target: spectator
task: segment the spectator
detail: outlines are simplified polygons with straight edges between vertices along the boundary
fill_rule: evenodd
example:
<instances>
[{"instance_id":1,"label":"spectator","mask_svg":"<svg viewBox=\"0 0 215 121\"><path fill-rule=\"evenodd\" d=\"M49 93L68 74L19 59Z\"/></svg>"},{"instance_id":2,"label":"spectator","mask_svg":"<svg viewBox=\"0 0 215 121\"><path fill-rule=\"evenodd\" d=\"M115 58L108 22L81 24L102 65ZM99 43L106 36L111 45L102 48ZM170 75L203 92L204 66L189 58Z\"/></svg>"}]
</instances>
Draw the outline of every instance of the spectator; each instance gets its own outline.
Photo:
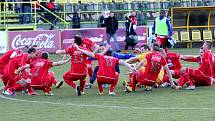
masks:
<instances>
[{"instance_id":1,"label":"spectator","mask_svg":"<svg viewBox=\"0 0 215 121\"><path fill-rule=\"evenodd\" d=\"M48 7L46 8L52 12L53 13L49 13L48 16L50 22L52 23L50 29L48 30L53 30L54 29L54 25L56 25L57 19L53 14L55 14L55 10L56 11L59 9L55 6L54 1L56 0L50 0L50 2L48 2L46 6Z\"/></svg>"},{"instance_id":2,"label":"spectator","mask_svg":"<svg viewBox=\"0 0 215 121\"><path fill-rule=\"evenodd\" d=\"M125 24L126 28L126 36L125 43L126 41L125 49L125 53L127 53L128 47L131 46L132 48L133 49L134 49L137 43L137 37L136 30L137 22L136 15L136 11L133 11L130 16L127 16L125 17L127 21L126 22Z\"/></svg>"},{"instance_id":3,"label":"spectator","mask_svg":"<svg viewBox=\"0 0 215 121\"><path fill-rule=\"evenodd\" d=\"M22 23L25 24L26 23L30 23L31 21L31 2L30 4L31 0L23 0L23 2L26 2L22 4L21 12L23 13L22 19Z\"/></svg>"},{"instance_id":4,"label":"spectator","mask_svg":"<svg viewBox=\"0 0 215 121\"><path fill-rule=\"evenodd\" d=\"M113 37L114 43L114 45L116 52L121 52L119 48L119 46L117 40L117 36L116 32L118 28L118 21L114 16L114 14L111 10L109 17L105 20L106 28L106 35L107 43L110 44L110 40L112 36Z\"/></svg>"},{"instance_id":5,"label":"spectator","mask_svg":"<svg viewBox=\"0 0 215 121\"><path fill-rule=\"evenodd\" d=\"M154 24L152 29L152 33L156 35L157 36L156 38L156 42L160 44L162 48L166 48L169 44L168 43L168 39L171 38L172 34L172 26L169 20L166 16L166 14L164 10L161 10L160 12L160 16L155 19Z\"/></svg>"},{"instance_id":6,"label":"spectator","mask_svg":"<svg viewBox=\"0 0 215 121\"><path fill-rule=\"evenodd\" d=\"M106 27L105 22L105 15L103 14L105 14L104 10L101 14L101 15L98 20L98 27Z\"/></svg>"},{"instance_id":7,"label":"spectator","mask_svg":"<svg viewBox=\"0 0 215 121\"><path fill-rule=\"evenodd\" d=\"M73 24L72 28L80 28L80 18L77 11L75 11L73 15L73 16L72 20Z\"/></svg>"}]
</instances>

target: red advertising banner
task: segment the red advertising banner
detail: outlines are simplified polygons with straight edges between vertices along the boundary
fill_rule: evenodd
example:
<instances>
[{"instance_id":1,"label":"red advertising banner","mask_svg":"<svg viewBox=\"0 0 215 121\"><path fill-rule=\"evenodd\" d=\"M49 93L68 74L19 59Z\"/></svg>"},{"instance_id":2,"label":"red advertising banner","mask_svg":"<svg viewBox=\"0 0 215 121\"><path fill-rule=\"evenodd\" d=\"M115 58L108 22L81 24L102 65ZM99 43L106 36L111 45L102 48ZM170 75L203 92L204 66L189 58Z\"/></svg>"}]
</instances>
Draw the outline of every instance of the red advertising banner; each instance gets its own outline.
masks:
<instances>
[{"instance_id":1,"label":"red advertising banner","mask_svg":"<svg viewBox=\"0 0 215 121\"><path fill-rule=\"evenodd\" d=\"M58 31L18 31L16 32L9 32L8 35L9 45L9 49L14 49L23 46L27 46L38 45L38 47L42 50L40 51L54 52L59 49L60 49L60 42L59 44L60 34L59 36L60 32Z\"/></svg>"},{"instance_id":2,"label":"red advertising banner","mask_svg":"<svg viewBox=\"0 0 215 121\"><path fill-rule=\"evenodd\" d=\"M84 29L66 30L62 30L61 33L61 46L63 50L71 45L74 34L79 33L84 37L86 37L90 39L94 42L99 43L101 43L106 40L106 29L104 28L93 28L89 29ZM147 42L146 40L147 38L147 27L143 26L139 26L136 31L138 38L138 45L141 45ZM124 41L126 37L125 37L126 35L125 28L119 28L117 31L117 36L119 45L121 49L123 49L125 45L125 43ZM113 45L113 39L111 39L111 45Z\"/></svg>"}]
</instances>

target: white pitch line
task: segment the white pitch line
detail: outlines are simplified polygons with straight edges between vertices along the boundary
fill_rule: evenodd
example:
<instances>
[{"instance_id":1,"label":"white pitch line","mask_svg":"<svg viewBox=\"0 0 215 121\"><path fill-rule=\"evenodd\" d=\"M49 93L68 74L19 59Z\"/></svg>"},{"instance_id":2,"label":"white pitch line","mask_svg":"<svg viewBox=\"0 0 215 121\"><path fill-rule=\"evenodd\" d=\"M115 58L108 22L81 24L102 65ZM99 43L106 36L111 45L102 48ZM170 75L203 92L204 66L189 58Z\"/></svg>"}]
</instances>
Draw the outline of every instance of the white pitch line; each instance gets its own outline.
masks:
<instances>
[{"instance_id":1,"label":"white pitch line","mask_svg":"<svg viewBox=\"0 0 215 121\"><path fill-rule=\"evenodd\" d=\"M53 105L70 106L82 107L86 107L90 108L94 107L95 108L100 108L104 109L102 108L118 109L132 109L149 110L215 110L215 108L209 108L205 107L201 108L184 108L172 107L174 108L170 107L153 107L149 108L139 107L133 107L119 106L115 106L99 105L94 105L96 104L92 105L84 104L66 103L59 103L55 102L41 101L25 100L14 98L8 97L1 95L0 94L0 98L12 101L14 101L28 103L46 104Z\"/></svg>"}]
</instances>

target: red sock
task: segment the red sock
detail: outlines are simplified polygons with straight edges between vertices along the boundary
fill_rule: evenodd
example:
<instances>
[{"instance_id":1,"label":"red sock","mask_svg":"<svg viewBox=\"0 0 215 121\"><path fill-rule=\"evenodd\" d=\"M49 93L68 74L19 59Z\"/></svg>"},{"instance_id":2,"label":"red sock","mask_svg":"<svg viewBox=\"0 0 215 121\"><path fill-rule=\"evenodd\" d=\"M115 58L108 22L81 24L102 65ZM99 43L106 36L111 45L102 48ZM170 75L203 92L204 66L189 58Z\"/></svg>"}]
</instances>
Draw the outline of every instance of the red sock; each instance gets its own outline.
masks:
<instances>
[{"instance_id":1,"label":"red sock","mask_svg":"<svg viewBox=\"0 0 215 121\"><path fill-rule=\"evenodd\" d=\"M88 68L87 67L89 77L91 78L93 73L93 71L92 67Z\"/></svg>"},{"instance_id":2,"label":"red sock","mask_svg":"<svg viewBox=\"0 0 215 121\"><path fill-rule=\"evenodd\" d=\"M57 81L55 78L53 78L52 82L56 87Z\"/></svg>"},{"instance_id":3,"label":"red sock","mask_svg":"<svg viewBox=\"0 0 215 121\"><path fill-rule=\"evenodd\" d=\"M80 90L82 93L85 86L86 80L80 80Z\"/></svg>"},{"instance_id":4,"label":"red sock","mask_svg":"<svg viewBox=\"0 0 215 121\"><path fill-rule=\"evenodd\" d=\"M131 77L131 81L129 85L131 88L132 86L132 91L135 91L137 82L136 78L137 74L133 74L132 79Z\"/></svg>"},{"instance_id":5,"label":"red sock","mask_svg":"<svg viewBox=\"0 0 215 121\"><path fill-rule=\"evenodd\" d=\"M98 83L98 86L99 92L103 92L103 90L102 83Z\"/></svg>"},{"instance_id":6,"label":"red sock","mask_svg":"<svg viewBox=\"0 0 215 121\"><path fill-rule=\"evenodd\" d=\"M118 82L118 73L116 73L116 78L112 84L111 84L110 88L110 92L114 92L116 86Z\"/></svg>"}]
</instances>

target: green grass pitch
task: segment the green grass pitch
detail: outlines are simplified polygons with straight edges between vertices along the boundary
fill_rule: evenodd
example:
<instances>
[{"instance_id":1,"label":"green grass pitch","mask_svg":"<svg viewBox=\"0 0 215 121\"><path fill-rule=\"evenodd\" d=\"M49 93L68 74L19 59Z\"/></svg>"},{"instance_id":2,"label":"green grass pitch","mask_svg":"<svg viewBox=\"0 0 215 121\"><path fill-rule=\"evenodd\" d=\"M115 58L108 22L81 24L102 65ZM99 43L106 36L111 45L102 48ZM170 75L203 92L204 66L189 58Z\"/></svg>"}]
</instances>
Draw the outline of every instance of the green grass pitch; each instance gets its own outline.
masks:
<instances>
[{"instance_id":1,"label":"green grass pitch","mask_svg":"<svg viewBox=\"0 0 215 121\"><path fill-rule=\"evenodd\" d=\"M13 98L0 95L0 121L215 121L215 87L199 87L192 91L183 89L176 91L169 88L164 88L154 89L150 92L144 92L143 89L139 89L139 87L135 93L127 93L123 92L122 80L128 79L127 69L121 65L121 72L118 84L116 88L116 96L98 96L97 86L96 82L93 89L85 90L85 95L79 97L75 95L75 90L65 84L59 89L55 89L53 86L52 92L56 95L54 96L25 96L19 93L18 92L18 96ZM55 72L55 76L58 80L62 80L63 73L69 70L70 65L68 64L50 69ZM175 51L181 54L198 54L198 49L175 49L170 51ZM196 67L198 64L186 63L182 62L184 66ZM62 56L51 55L51 59L56 60L60 60ZM0 87L4 86L0 81ZM108 88L104 91L108 94ZM41 94L44 94L40 91L37 91Z\"/></svg>"}]
</instances>

